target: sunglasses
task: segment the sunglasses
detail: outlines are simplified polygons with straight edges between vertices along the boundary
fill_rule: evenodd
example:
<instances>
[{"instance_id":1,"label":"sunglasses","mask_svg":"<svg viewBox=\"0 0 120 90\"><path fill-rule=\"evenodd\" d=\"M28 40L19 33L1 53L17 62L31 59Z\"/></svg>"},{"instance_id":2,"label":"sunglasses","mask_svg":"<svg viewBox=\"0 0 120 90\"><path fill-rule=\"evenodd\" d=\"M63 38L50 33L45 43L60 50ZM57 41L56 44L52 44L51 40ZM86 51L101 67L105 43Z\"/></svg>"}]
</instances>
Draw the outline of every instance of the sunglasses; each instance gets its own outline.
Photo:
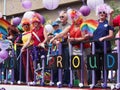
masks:
<instances>
[{"instance_id":1,"label":"sunglasses","mask_svg":"<svg viewBox=\"0 0 120 90\"><path fill-rule=\"evenodd\" d=\"M64 18L64 16L60 16L59 18Z\"/></svg>"},{"instance_id":2,"label":"sunglasses","mask_svg":"<svg viewBox=\"0 0 120 90\"><path fill-rule=\"evenodd\" d=\"M104 10L103 12L99 12L99 14L106 14L106 12Z\"/></svg>"},{"instance_id":3,"label":"sunglasses","mask_svg":"<svg viewBox=\"0 0 120 90\"><path fill-rule=\"evenodd\" d=\"M31 24L23 24L22 26L28 25L29 26Z\"/></svg>"}]
</instances>

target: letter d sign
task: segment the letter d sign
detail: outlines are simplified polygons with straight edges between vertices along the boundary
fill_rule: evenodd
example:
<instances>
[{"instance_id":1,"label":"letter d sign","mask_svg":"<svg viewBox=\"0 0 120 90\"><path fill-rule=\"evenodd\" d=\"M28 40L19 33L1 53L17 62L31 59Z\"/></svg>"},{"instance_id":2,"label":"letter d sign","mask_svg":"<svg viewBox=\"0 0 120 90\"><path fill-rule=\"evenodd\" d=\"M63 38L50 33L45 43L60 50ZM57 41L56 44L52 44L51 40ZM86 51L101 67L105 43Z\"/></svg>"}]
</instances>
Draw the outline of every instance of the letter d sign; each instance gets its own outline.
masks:
<instances>
[{"instance_id":1,"label":"letter d sign","mask_svg":"<svg viewBox=\"0 0 120 90\"><path fill-rule=\"evenodd\" d=\"M109 53L111 54L106 54L105 57L105 65L107 70L116 70L118 65L117 64L117 53Z\"/></svg>"}]
</instances>

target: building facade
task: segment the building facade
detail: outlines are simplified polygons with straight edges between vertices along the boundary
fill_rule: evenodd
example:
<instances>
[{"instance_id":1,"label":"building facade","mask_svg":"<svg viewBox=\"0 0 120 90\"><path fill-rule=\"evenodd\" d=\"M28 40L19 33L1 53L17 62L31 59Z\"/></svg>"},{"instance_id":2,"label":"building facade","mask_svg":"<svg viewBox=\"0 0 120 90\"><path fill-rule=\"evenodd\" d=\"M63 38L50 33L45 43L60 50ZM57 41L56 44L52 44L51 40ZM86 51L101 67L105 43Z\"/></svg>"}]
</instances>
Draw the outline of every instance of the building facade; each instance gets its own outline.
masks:
<instances>
[{"instance_id":1,"label":"building facade","mask_svg":"<svg viewBox=\"0 0 120 90\"><path fill-rule=\"evenodd\" d=\"M52 19L50 20L55 20L57 18L59 11L60 11L69 7L71 8L75 8L78 9L83 5L82 0L60 0L60 2L58 8L54 10L48 10L43 7L43 5L42 0L30 0L32 3L32 7L33 8L29 9L40 13L41 15L46 16L46 17ZM24 16L23 15L27 10L22 7L22 1L24 0L0 0L0 13L1 11L3 15L8 19L10 19L17 16L20 17ZM84 18L87 18L85 19L89 18L93 18L93 19L97 18L95 14L95 11L91 11L90 15ZM105 0L106 3L110 3L110 1L115 1L118 3L115 3L117 7L118 6L120 5L120 0Z\"/></svg>"}]
</instances>

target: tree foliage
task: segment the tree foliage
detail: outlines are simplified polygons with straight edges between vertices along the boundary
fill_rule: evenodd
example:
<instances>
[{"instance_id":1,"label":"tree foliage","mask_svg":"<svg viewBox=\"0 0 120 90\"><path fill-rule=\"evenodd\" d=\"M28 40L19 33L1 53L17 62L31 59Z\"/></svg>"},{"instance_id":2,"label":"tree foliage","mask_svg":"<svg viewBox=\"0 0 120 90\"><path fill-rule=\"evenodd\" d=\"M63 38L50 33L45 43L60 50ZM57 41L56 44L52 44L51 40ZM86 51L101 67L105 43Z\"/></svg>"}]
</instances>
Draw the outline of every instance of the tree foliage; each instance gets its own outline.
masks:
<instances>
[{"instance_id":1,"label":"tree foliage","mask_svg":"<svg viewBox=\"0 0 120 90\"><path fill-rule=\"evenodd\" d=\"M112 0L110 3L110 5L113 9L114 10L113 17L114 17L120 14L120 8L119 8L114 4L118 1Z\"/></svg>"},{"instance_id":2,"label":"tree foliage","mask_svg":"<svg viewBox=\"0 0 120 90\"><path fill-rule=\"evenodd\" d=\"M118 5L117 7L115 3L118 1L112 0L111 0L110 5L113 9L114 10L113 17L114 18L118 15L120 14L120 8L118 8ZM115 30L114 34L115 36L118 31L120 29L117 27L114 28ZM115 44L113 40L112 42L112 48L116 47L115 46Z\"/></svg>"}]
</instances>

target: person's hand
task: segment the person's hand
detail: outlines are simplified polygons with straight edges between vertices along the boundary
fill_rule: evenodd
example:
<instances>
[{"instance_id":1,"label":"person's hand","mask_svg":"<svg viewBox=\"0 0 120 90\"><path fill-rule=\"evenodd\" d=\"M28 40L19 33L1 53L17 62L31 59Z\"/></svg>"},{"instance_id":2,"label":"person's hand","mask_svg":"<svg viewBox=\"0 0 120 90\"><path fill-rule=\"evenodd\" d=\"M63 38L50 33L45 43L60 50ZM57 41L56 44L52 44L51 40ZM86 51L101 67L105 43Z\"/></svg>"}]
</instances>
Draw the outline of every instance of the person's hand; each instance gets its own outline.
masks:
<instances>
[{"instance_id":1,"label":"person's hand","mask_svg":"<svg viewBox=\"0 0 120 90\"><path fill-rule=\"evenodd\" d=\"M57 45L61 42L57 40L56 43Z\"/></svg>"},{"instance_id":2,"label":"person's hand","mask_svg":"<svg viewBox=\"0 0 120 90\"><path fill-rule=\"evenodd\" d=\"M111 15L115 12L113 11L115 10L111 9L110 14Z\"/></svg>"},{"instance_id":3,"label":"person's hand","mask_svg":"<svg viewBox=\"0 0 120 90\"><path fill-rule=\"evenodd\" d=\"M85 34L85 36L86 40L88 38L93 37L93 34Z\"/></svg>"},{"instance_id":4,"label":"person's hand","mask_svg":"<svg viewBox=\"0 0 120 90\"><path fill-rule=\"evenodd\" d=\"M75 40L75 38L68 38L68 42L71 42Z\"/></svg>"},{"instance_id":5,"label":"person's hand","mask_svg":"<svg viewBox=\"0 0 120 90\"><path fill-rule=\"evenodd\" d=\"M7 39L11 40L13 37L14 36L8 36Z\"/></svg>"},{"instance_id":6,"label":"person's hand","mask_svg":"<svg viewBox=\"0 0 120 90\"><path fill-rule=\"evenodd\" d=\"M45 44L43 43L41 43L37 46L44 48L45 48Z\"/></svg>"},{"instance_id":7,"label":"person's hand","mask_svg":"<svg viewBox=\"0 0 120 90\"><path fill-rule=\"evenodd\" d=\"M103 41L104 39L104 37L102 37L98 39L100 40L98 41Z\"/></svg>"},{"instance_id":8,"label":"person's hand","mask_svg":"<svg viewBox=\"0 0 120 90\"><path fill-rule=\"evenodd\" d=\"M52 38L49 43L51 43L56 39Z\"/></svg>"},{"instance_id":9,"label":"person's hand","mask_svg":"<svg viewBox=\"0 0 120 90\"><path fill-rule=\"evenodd\" d=\"M24 48L21 48L21 53L24 52Z\"/></svg>"},{"instance_id":10,"label":"person's hand","mask_svg":"<svg viewBox=\"0 0 120 90\"><path fill-rule=\"evenodd\" d=\"M85 40L86 39L90 37L90 34L85 34L84 38L85 36Z\"/></svg>"}]
</instances>

